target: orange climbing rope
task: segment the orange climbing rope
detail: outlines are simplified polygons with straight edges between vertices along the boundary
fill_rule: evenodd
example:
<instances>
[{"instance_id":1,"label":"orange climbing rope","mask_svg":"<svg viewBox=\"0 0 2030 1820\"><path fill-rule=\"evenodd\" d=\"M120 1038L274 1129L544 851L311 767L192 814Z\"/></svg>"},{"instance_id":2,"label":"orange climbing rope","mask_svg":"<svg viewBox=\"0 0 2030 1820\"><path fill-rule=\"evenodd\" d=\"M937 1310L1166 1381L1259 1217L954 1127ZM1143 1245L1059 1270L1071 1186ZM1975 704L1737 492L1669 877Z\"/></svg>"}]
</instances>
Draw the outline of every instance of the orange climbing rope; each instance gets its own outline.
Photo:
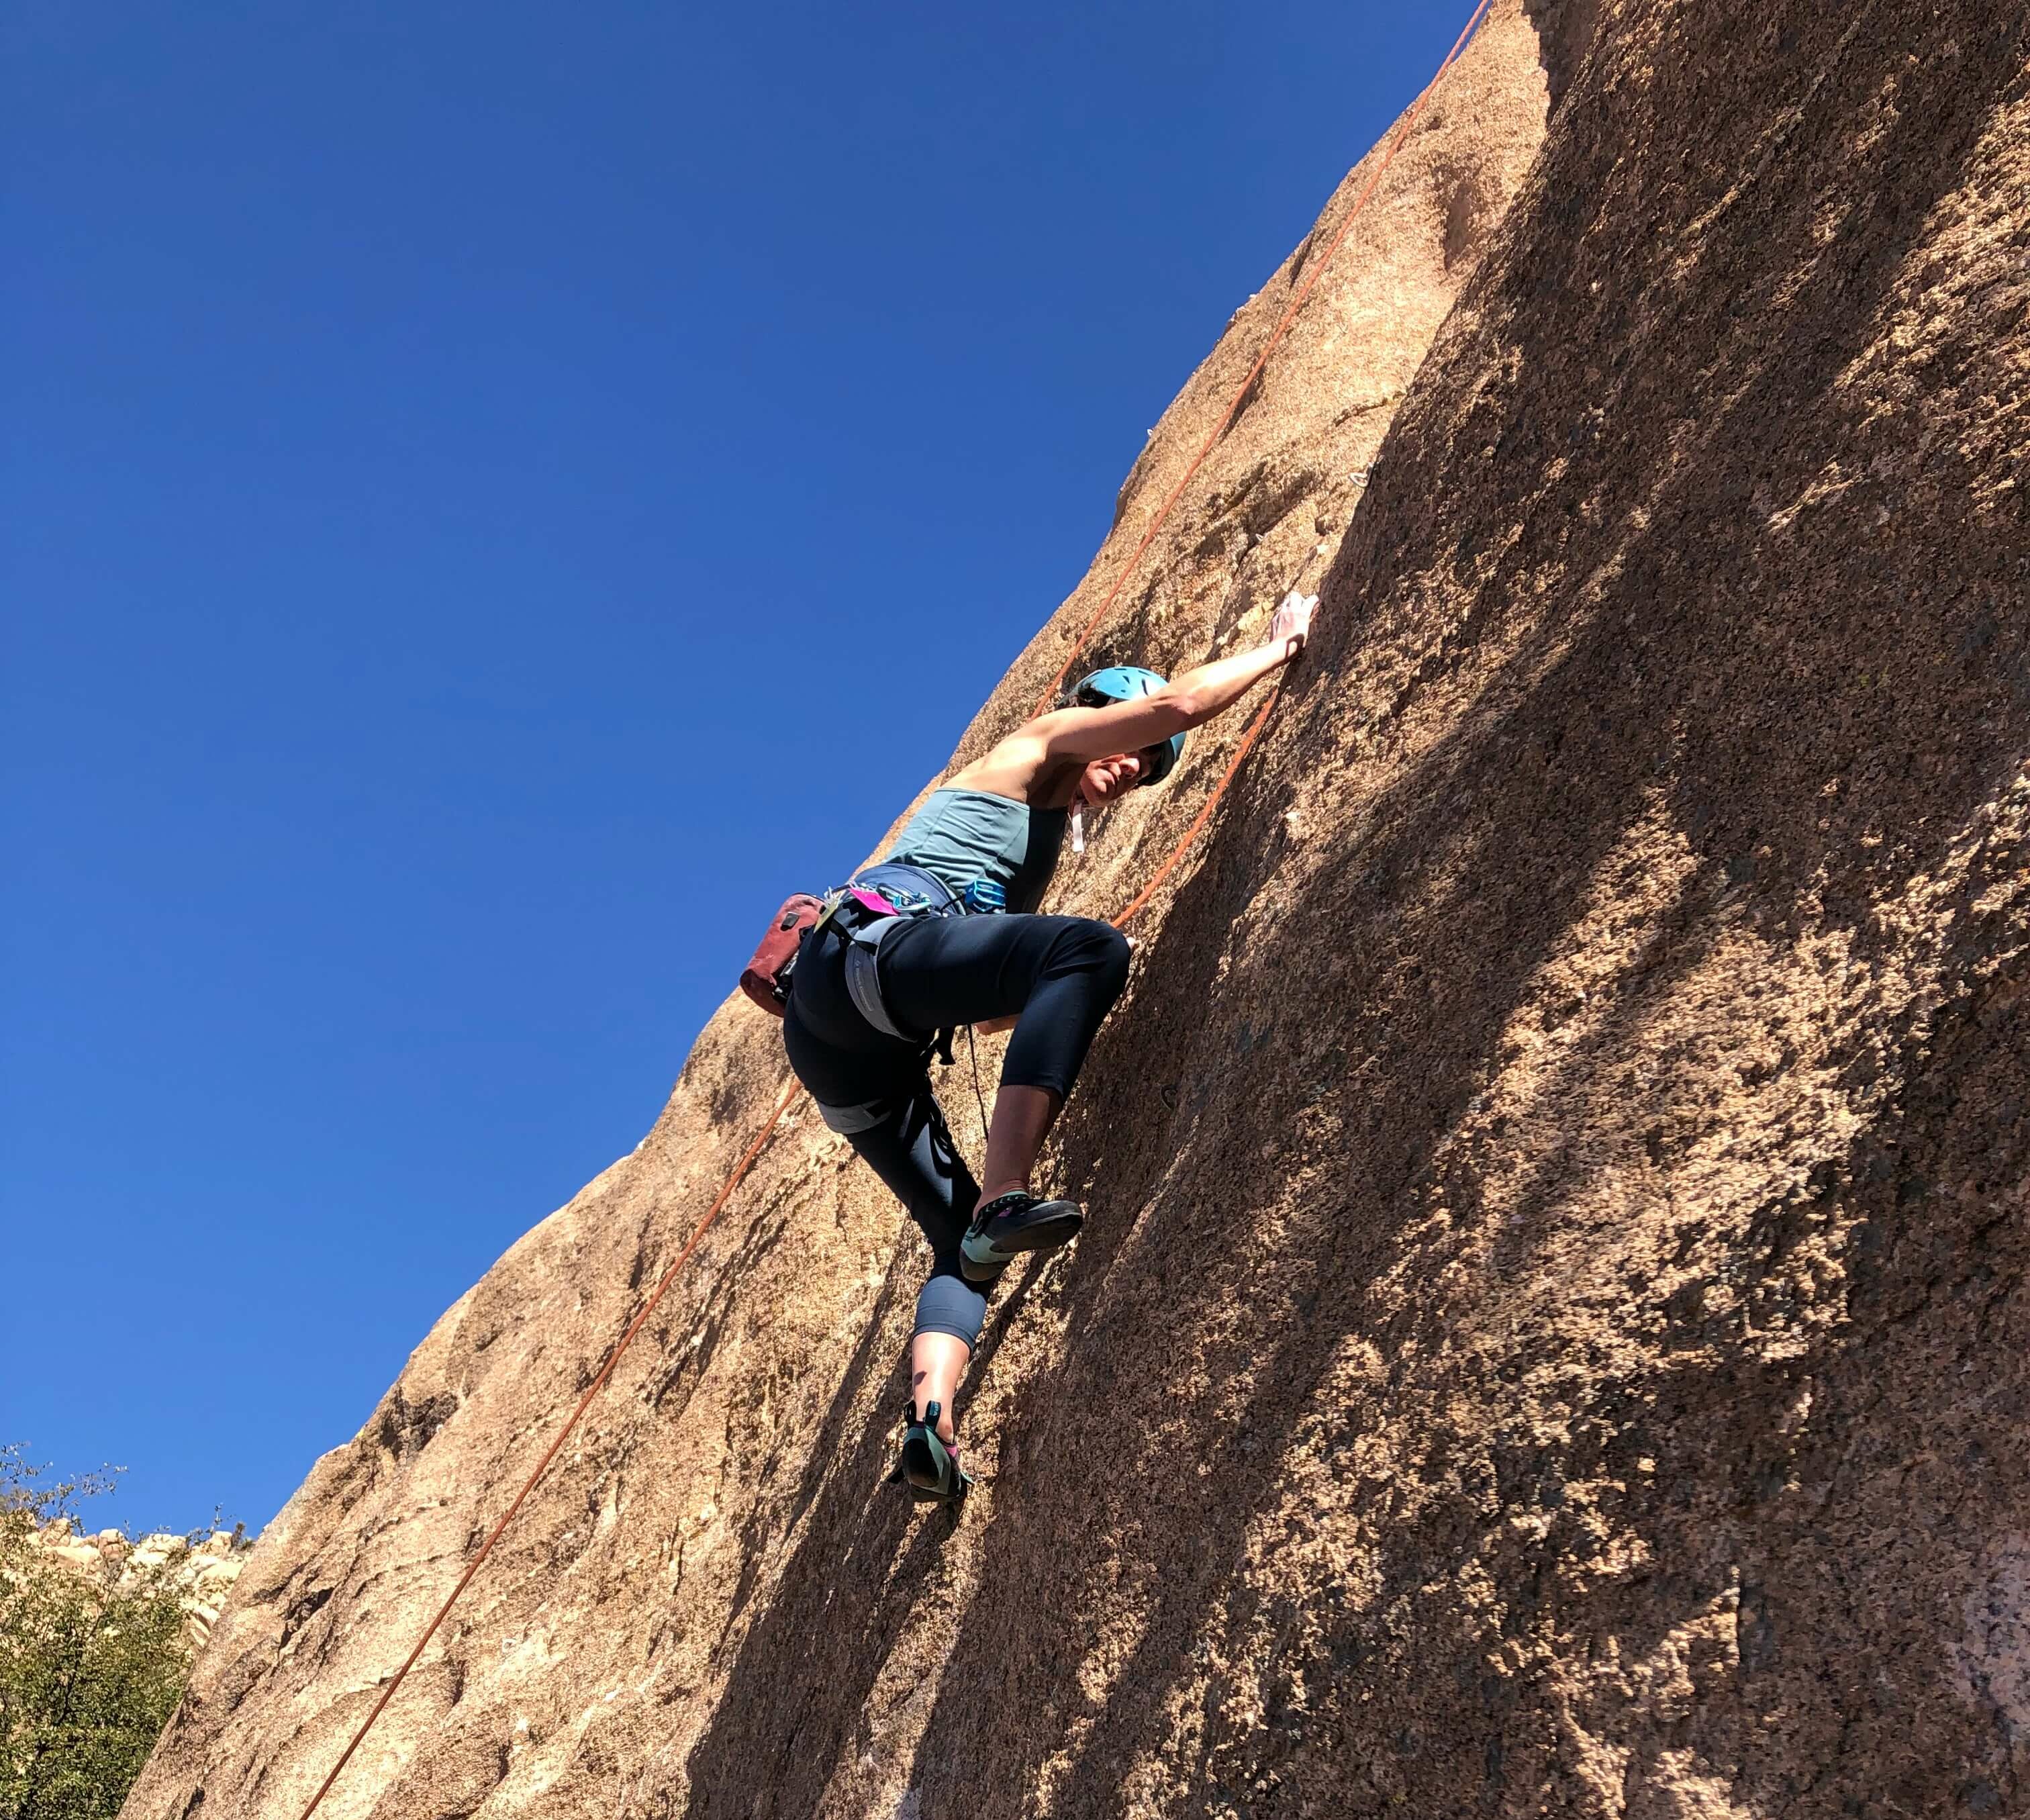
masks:
<instances>
[{"instance_id":1,"label":"orange climbing rope","mask_svg":"<svg viewBox=\"0 0 2030 1820\"><path fill-rule=\"evenodd\" d=\"M1117 929L1122 926L1150 901L1203 828L1264 728L1280 697L1281 682L1273 684L1262 705L1245 731L1225 770L1190 825L1137 895L1110 920Z\"/></svg>"},{"instance_id":2,"label":"orange climbing rope","mask_svg":"<svg viewBox=\"0 0 2030 1820\"><path fill-rule=\"evenodd\" d=\"M304 1820L310 1818L455 1603L613 1372L630 1343L654 1311L768 1142L779 1121L801 1089L789 1087L667 1271L619 1338L568 1418L472 1559L304 1810Z\"/></svg>"},{"instance_id":3,"label":"orange climbing rope","mask_svg":"<svg viewBox=\"0 0 2030 1820\"><path fill-rule=\"evenodd\" d=\"M619 1337L573 1410L389 1682L306 1807L301 1820L310 1820L322 1802L617 1367L624 1353L679 1275L709 1227L738 1188L802 1089L790 1084L676 1257ZM1038 713L1049 709L1081 651L1116 601L1192 480L1211 452L1396 155L1431 93L1463 51L1492 5L1492 0L1478 0L1465 25L1432 78L1415 100L1333 238L1285 309L1234 395L1074 642L1062 667L1039 702ZM1199 835L1262 732L1281 696L1279 683L1273 684L1240 741L1225 771L1188 829L1133 899L1110 921L1118 928L1144 908Z\"/></svg>"}]
</instances>

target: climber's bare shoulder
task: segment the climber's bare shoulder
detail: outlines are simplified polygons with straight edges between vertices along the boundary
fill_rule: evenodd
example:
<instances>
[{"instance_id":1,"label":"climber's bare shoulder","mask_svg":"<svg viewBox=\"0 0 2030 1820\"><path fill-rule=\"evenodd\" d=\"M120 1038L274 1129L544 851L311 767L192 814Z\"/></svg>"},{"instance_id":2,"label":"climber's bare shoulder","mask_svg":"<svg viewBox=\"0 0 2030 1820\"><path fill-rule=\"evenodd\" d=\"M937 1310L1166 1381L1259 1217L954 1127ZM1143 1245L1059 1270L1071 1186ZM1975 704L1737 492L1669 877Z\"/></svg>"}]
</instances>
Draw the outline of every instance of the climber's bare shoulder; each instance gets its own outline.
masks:
<instances>
[{"instance_id":1,"label":"climber's bare shoulder","mask_svg":"<svg viewBox=\"0 0 2030 1820\"><path fill-rule=\"evenodd\" d=\"M1095 708L1080 705L1055 709L1027 721L946 781L946 787L986 791L1041 806L1064 806L1070 799L1065 780L1092 758L1131 751L1165 739L1190 723L1168 697L1152 697Z\"/></svg>"},{"instance_id":2,"label":"climber's bare shoulder","mask_svg":"<svg viewBox=\"0 0 2030 1820\"><path fill-rule=\"evenodd\" d=\"M1038 780L1050 762L1050 750L1046 724L1052 716L1047 716L1024 724L946 780L945 787L976 791L1028 802L1033 799Z\"/></svg>"}]
</instances>

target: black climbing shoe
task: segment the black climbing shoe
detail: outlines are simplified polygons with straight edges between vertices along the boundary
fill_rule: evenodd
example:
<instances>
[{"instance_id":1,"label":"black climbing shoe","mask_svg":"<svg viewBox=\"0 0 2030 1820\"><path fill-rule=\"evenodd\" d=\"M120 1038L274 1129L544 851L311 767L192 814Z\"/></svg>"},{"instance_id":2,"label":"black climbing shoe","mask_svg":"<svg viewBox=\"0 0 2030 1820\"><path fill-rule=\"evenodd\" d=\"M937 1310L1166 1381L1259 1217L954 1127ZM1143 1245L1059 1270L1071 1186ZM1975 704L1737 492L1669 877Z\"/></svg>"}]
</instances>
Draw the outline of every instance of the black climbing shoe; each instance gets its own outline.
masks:
<instances>
[{"instance_id":1,"label":"black climbing shoe","mask_svg":"<svg viewBox=\"0 0 2030 1820\"><path fill-rule=\"evenodd\" d=\"M912 1407L898 1465L892 1477L906 1483L916 1502L940 1502L956 1506L962 1502L974 1482L959 1464L958 1449L943 1442L935 1431L942 1409L940 1402L933 1400L920 1418L915 1416Z\"/></svg>"},{"instance_id":2,"label":"black climbing shoe","mask_svg":"<svg viewBox=\"0 0 2030 1820\"><path fill-rule=\"evenodd\" d=\"M1075 1236L1083 1224L1083 1211L1074 1204L1063 1200L1043 1200L1020 1191L999 1196L980 1205L961 1245L961 1271L967 1281L976 1283L990 1281L1021 1252L1055 1249Z\"/></svg>"}]
</instances>

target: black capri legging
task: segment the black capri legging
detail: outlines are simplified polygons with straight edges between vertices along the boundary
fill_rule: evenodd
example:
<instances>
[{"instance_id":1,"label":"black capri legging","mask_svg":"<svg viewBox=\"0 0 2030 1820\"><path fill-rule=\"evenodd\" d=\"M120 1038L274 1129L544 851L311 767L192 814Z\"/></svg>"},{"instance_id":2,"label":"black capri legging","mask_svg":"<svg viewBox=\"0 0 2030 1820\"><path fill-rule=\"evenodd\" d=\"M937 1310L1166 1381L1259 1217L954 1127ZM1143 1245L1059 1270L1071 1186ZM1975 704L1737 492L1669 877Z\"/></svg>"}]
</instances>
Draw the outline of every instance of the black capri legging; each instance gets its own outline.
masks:
<instances>
[{"instance_id":1,"label":"black capri legging","mask_svg":"<svg viewBox=\"0 0 2030 1820\"><path fill-rule=\"evenodd\" d=\"M878 952L883 1001L895 1022L922 1038L902 1041L876 1029L855 1009L844 981L845 937L834 929L803 940L783 1025L792 1069L822 1107L867 1107L865 1129L847 1134L853 1148L905 1204L933 1249L933 1268L919 1296L915 1332L942 1332L976 1345L987 1302L985 1290L964 1280L959 1247L980 1194L931 1095L924 1047L938 1029L1017 1014L1001 1075L1002 1085L1036 1086L1067 1096L1101 1022L1126 984L1129 945L1111 925L1089 919L1022 914L916 917L886 937Z\"/></svg>"}]
</instances>

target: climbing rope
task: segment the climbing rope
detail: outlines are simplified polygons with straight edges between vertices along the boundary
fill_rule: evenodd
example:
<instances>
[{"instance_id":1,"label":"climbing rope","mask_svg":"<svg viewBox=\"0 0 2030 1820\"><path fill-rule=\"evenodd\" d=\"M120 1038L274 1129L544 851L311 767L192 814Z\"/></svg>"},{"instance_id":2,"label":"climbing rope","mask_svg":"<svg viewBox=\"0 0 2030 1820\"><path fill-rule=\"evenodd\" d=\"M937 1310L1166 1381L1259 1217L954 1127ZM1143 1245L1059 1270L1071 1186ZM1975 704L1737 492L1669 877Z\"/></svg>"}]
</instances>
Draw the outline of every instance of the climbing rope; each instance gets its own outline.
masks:
<instances>
[{"instance_id":1,"label":"climbing rope","mask_svg":"<svg viewBox=\"0 0 2030 1820\"><path fill-rule=\"evenodd\" d=\"M306 1807L300 1820L310 1820L322 1802L617 1367L623 1355L679 1275L705 1234L738 1189L803 1090L791 1082L674 1260L612 1347L571 1412L387 1684ZM1402 147L1428 99L1468 43L1493 2L1478 0L1463 30L1429 83L1414 101L1332 239L1285 310L1229 404L1079 634L1062 667L1039 702L1037 713L1051 707L1073 664L1118 597L1186 489L1234 419L1241 404ZM1273 684L1222 774L1192 822L1140 892L1110 921L1120 928L1147 904L1199 835L1266 727L1281 695L1281 682Z\"/></svg>"},{"instance_id":2,"label":"climbing rope","mask_svg":"<svg viewBox=\"0 0 2030 1820\"><path fill-rule=\"evenodd\" d=\"M614 1372L627 1347L671 1288L706 1232L744 1178L801 1089L792 1085L786 1091L671 1266L619 1338L570 1416L481 1545L304 1810L303 1820L310 1818L491 1551Z\"/></svg>"},{"instance_id":3,"label":"climbing rope","mask_svg":"<svg viewBox=\"0 0 2030 1820\"><path fill-rule=\"evenodd\" d=\"M1225 792L1266 724L1280 696L1281 682L1272 685L1262 705L1245 731L1225 770L1188 828L1138 895L1110 920L1116 928L1121 927L1149 902L1207 823L1215 806Z\"/></svg>"}]
</instances>

